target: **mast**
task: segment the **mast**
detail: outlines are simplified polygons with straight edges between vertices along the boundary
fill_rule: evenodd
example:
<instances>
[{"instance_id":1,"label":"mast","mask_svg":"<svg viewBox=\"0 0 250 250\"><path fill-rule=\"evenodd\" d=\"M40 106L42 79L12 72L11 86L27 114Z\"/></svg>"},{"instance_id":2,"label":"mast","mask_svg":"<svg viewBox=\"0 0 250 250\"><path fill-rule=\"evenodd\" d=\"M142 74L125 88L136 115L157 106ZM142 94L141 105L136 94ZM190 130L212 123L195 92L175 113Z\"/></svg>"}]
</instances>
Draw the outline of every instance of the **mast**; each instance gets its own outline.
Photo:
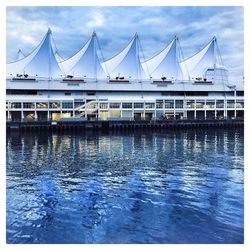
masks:
<instances>
[{"instance_id":1,"label":"mast","mask_svg":"<svg viewBox=\"0 0 250 250\"><path fill-rule=\"evenodd\" d=\"M136 54L136 69L137 67L136 75L137 73L136 77L138 82L141 82L141 78L139 60L139 52L138 35L136 32L135 36Z\"/></svg>"},{"instance_id":2,"label":"mast","mask_svg":"<svg viewBox=\"0 0 250 250\"><path fill-rule=\"evenodd\" d=\"M95 30L92 35L92 37L94 44L93 43L94 47L93 51L94 61L94 77L96 82L97 80L97 69L96 54L96 35Z\"/></svg>"},{"instance_id":3,"label":"mast","mask_svg":"<svg viewBox=\"0 0 250 250\"><path fill-rule=\"evenodd\" d=\"M51 79L51 30L49 27L48 31L49 41L49 47L48 45L49 49L49 82Z\"/></svg>"}]
</instances>

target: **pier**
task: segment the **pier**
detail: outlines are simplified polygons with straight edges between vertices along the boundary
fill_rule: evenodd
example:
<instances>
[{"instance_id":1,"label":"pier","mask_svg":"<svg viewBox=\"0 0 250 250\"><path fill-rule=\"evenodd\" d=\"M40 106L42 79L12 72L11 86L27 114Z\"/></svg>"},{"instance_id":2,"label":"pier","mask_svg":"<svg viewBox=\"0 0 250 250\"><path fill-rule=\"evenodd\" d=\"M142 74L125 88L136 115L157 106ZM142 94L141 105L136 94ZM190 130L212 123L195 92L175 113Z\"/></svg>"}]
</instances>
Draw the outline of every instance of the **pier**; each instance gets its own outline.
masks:
<instances>
[{"instance_id":1,"label":"pier","mask_svg":"<svg viewBox=\"0 0 250 250\"><path fill-rule=\"evenodd\" d=\"M171 129L194 128L227 128L244 127L244 121L236 119L224 119L222 120L168 120L170 121L157 120L145 121L147 120L135 121L118 120L106 121L99 120L93 121L60 121L56 122L48 121L21 122L13 122L9 121L6 123L6 127L7 131L37 132L41 131L62 132L84 131L88 130L97 131L124 131L147 130L158 130Z\"/></svg>"}]
</instances>

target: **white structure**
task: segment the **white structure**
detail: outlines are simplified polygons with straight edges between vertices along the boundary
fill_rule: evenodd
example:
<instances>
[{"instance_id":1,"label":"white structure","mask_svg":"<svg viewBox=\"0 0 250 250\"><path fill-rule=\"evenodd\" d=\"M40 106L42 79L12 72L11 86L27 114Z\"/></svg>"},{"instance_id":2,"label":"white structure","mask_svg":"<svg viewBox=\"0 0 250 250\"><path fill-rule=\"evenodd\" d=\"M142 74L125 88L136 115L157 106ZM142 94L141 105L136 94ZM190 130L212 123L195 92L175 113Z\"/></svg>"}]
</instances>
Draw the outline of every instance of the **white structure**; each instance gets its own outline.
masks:
<instances>
[{"instance_id":1,"label":"white structure","mask_svg":"<svg viewBox=\"0 0 250 250\"><path fill-rule=\"evenodd\" d=\"M12 63L7 64L7 76L19 74L27 74L30 76L38 78L44 78L48 79L61 77L63 74L57 62L54 51L53 51L51 30L49 29L45 36L41 42L29 55L22 59Z\"/></svg>"},{"instance_id":2,"label":"white structure","mask_svg":"<svg viewBox=\"0 0 250 250\"><path fill-rule=\"evenodd\" d=\"M104 72L99 59L97 55L97 38L95 33L94 31L91 37L83 47L74 55L70 58L61 62L60 64L62 68L66 75L71 75L75 77L85 78L89 79L106 78L108 74L104 73Z\"/></svg>"},{"instance_id":3,"label":"white structure","mask_svg":"<svg viewBox=\"0 0 250 250\"><path fill-rule=\"evenodd\" d=\"M221 81L224 83L228 82L227 70L222 61L217 43L216 37L212 37L214 38L200 51L196 54L187 59L184 60L180 63L182 70L185 79L189 79L193 80L201 78L216 82Z\"/></svg>"},{"instance_id":4,"label":"white structure","mask_svg":"<svg viewBox=\"0 0 250 250\"><path fill-rule=\"evenodd\" d=\"M160 79L164 77L168 80L183 80L183 76L181 67L180 63L181 59L181 55L179 46L178 39L176 36L167 47L163 49L160 53L148 60L142 63L143 68L145 71L149 71L150 76L154 79Z\"/></svg>"},{"instance_id":5,"label":"white structure","mask_svg":"<svg viewBox=\"0 0 250 250\"><path fill-rule=\"evenodd\" d=\"M112 78L123 78L129 80L137 80L141 81L143 79L148 79L149 77L145 72L142 67L139 54L139 41L138 34L137 33L125 48L118 54L112 58L102 63L102 65L108 75Z\"/></svg>"},{"instance_id":6,"label":"white structure","mask_svg":"<svg viewBox=\"0 0 250 250\"><path fill-rule=\"evenodd\" d=\"M58 120L63 118L94 119L202 119L243 118L244 114L244 92L243 85L228 83L227 75L228 71L223 65L220 55L216 39L214 38L200 51L188 59L182 59L180 51L180 44L176 36L160 53L148 60L141 60L142 51L137 33L122 51L110 59L105 61L98 57L100 50L99 43L95 32L86 43L76 54L65 60L59 55L50 28L39 45L28 55L12 63L7 64L7 96L6 101L7 107L6 114L7 120L22 120L26 121L35 120Z\"/></svg>"}]
</instances>

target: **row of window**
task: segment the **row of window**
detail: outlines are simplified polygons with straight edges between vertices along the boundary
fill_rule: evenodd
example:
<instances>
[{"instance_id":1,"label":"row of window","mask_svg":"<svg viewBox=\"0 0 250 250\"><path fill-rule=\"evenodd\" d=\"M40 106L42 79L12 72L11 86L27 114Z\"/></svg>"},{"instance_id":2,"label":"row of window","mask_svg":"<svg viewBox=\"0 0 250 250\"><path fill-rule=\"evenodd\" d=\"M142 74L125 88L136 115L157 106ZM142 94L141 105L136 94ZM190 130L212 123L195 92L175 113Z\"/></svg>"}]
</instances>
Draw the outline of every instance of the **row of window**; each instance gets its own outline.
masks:
<instances>
[{"instance_id":1,"label":"row of window","mask_svg":"<svg viewBox=\"0 0 250 250\"><path fill-rule=\"evenodd\" d=\"M184 101L182 100L160 100L162 101L158 101L155 103L108 103L100 103L100 109L120 109L122 106L122 109L133 109L131 108L138 109L164 109L162 108L169 109L174 109L172 108L180 109L184 108ZM196 109L203 108L224 108L224 100L217 100L215 103L215 100L199 101L199 100L195 102L194 100L187 100L186 103L186 108L198 108ZM233 100L228 100L227 103L227 108L235 108L235 101ZM237 101L236 104L236 108L244 108L244 101Z\"/></svg>"},{"instance_id":2,"label":"row of window","mask_svg":"<svg viewBox=\"0 0 250 250\"><path fill-rule=\"evenodd\" d=\"M189 108L198 108L196 109L203 108L224 108L224 100L217 100L215 103L215 100L209 100L205 101L201 100L196 100L196 102L193 100L187 100L185 106L183 100L159 100L154 103L145 103L141 102L137 103L131 103L127 102L121 103L117 102L111 103L100 103L100 109L133 109L131 108L138 109L163 109L163 108L167 109L171 109L176 108L176 109ZM35 103L23 102L23 109L48 109L48 105L50 109L56 109L60 108L65 109L73 109L73 102L51 102L49 103L45 102ZM244 101L237 101L231 100L227 100L227 108L244 108ZM17 109L22 108L21 102L13 102L11 103L7 104L7 108L13 108ZM94 109L98 107L96 103L92 103L87 107ZM84 102L76 102L74 107L78 107L84 104Z\"/></svg>"},{"instance_id":3,"label":"row of window","mask_svg":"<svg viewBox=\"0 0 250 250\"><path fill-rule=\"evenodd\" d=\"M47 109L49 105L50 110L51 109L55 109L60 108L70 109L73 108L73 102L62 102L62 104L59 102L51 102L48 104L47 102L33 103L28 102L24 102L23 105L23 109ZM14 102L7 104L7 107L12 108L18 109L22 107L21 103L19 102Z\"/></svg>"}]
</instances>

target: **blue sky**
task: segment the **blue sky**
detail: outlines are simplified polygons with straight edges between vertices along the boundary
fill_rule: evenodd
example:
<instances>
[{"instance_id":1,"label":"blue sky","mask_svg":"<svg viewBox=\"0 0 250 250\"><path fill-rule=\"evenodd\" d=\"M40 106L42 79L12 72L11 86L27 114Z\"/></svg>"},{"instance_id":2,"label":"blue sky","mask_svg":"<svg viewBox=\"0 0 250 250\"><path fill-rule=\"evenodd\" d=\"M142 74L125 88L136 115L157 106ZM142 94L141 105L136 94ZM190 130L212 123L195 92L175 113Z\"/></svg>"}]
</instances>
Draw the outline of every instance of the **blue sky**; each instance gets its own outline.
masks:
<instances>
[{"instance_id":1,"label":"blue sky","mask_svg":"<svg viewBox=\"0 0 250 250\"><path fill-rule=\"evenodd\" d=\"M118 53L129 41L136 31L138 32L145 57L148 58L162 50L171 40L176 34L179 37L184 57L188 57L195 53L206 45L214 35L218 38L218 42L223 60L230 73L230 80L239 82L242 81L243 73L244 48L243 7L7 7L7 62L13 61L19 48L26 54L30 53L43 37L49 27L52 29L53 35L59 51L62 56L66 58L77 52L83 45L89 37L94 29L98 36L104 57L107 59Z\"/></svg>"}]
</instances>

